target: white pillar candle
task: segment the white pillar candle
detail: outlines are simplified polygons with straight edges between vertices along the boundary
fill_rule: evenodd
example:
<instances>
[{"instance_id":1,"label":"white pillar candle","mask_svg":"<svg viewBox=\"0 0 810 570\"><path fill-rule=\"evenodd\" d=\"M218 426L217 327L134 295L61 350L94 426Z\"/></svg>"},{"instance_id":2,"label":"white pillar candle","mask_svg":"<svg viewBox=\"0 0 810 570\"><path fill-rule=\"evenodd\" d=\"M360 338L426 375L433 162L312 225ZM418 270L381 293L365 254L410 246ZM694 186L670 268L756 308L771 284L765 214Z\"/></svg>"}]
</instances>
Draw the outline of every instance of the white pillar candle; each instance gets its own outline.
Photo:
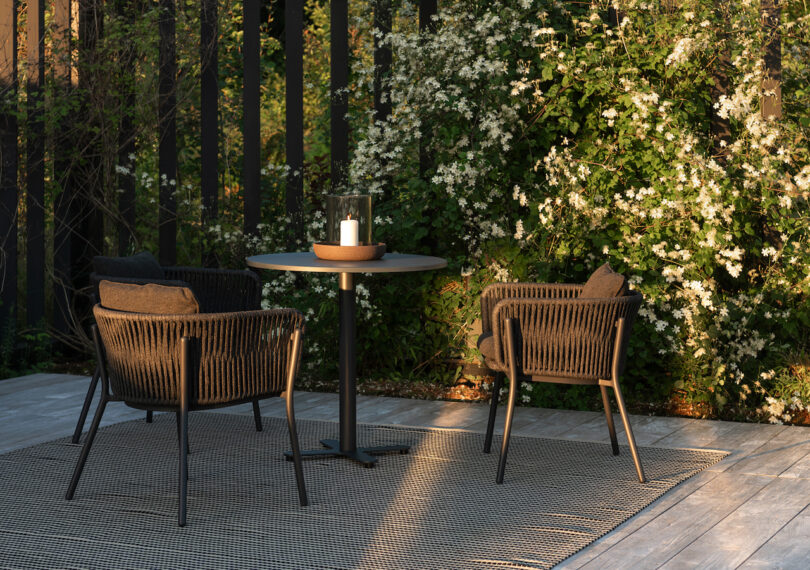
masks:
<instances>
[{"instance_id":1,"label":"white pillar candle","mask_svg":"<svg viewBox=\"0 0 810 570\"><path fill-rule=\"evenodd\" d=\"M353 220L349 218L340 222L340 246L358 246L359 227L359 223L357 220Z\"/></svg>"}]
</instances>

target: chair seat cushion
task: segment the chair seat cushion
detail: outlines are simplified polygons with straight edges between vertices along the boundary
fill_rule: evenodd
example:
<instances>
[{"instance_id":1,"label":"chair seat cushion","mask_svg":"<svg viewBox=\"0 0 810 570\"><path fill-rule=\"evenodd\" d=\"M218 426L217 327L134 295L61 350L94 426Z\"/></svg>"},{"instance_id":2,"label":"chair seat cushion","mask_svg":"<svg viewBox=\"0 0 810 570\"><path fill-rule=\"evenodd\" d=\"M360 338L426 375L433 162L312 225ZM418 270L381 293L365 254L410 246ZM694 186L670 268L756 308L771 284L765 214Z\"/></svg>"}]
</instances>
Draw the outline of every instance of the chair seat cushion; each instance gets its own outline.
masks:
<instances>
[{"instance_id":1,"label":"chair seat cushion","mask_svg":"<svg viewBox=\"0 0 810 570\"><path fill-rule=\"evenodd\" d=\"M605 298L623 296L628 294L628 288L626 280L624 276L614 271L607 262L596 269L583 286L578 298Z\"/></svg>"},{"instance_id":2,"label":"chair seat cushion","mask_svg":"<svg viewBox=\"0 0 810 570\"><path fill-rule=\"evenodd\" d=\"M150 252L145 251L134 255L126 257L118 257L96 256L93 259L94 272L100 275L119 277L132 277L150 279L164 279L165 277L163 269L155 258Z\"/></svg>"},{"instance_id":3,"label":"chair seat cushion","mask_svg":"<svg viewBox=\"0 0 810 570\"><path fill-rule=\"evenodd\" d=\"M143 285L102 280L99 284L99 291L100 303L104 308L127 312L153 314L196 314L200 312L200 306L191 288L161 285L154 283L143 284Z\"/></svg>"},{"instance_id":4,"label":"chair seat cushion","mask_svg":"<svg viewBox=\"0 0 810 570\"><path fill-rule=\"evenodd\" d=\"M497 360L495 352L495 346L494 335L492 331L482 333L479 337L477 343L478 350L482 353L486 361L493 362Z\"/></svg>"}]
</instances>

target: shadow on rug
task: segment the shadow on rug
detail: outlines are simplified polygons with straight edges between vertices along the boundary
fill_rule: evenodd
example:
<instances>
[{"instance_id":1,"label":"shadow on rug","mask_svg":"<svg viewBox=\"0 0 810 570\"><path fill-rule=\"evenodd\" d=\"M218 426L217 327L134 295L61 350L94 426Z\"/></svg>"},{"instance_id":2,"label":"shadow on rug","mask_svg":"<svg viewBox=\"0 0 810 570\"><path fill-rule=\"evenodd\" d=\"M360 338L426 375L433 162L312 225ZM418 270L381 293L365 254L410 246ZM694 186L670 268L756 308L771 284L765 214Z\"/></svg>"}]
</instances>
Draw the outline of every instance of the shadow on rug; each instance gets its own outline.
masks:
<instances>
[{"instance_id":1,"label":"shadow on rug","mask_svg":"<svg viewBox=\"0 0 810 570\"><path fill-rule=\"evenodd\" d=\"M341 458L306 459L304 470L311 506L299 507L292 464L281 456L289 445L285 419L264 418L264 432L255 432L252 417L198 412L190 417L191 452L187 528L177 527L177 444L174 414L156 415L154 424L138 420L106 427L99 431L73 502L63 498L80 449L65 438L0 455L0 566L12 568L464 568L487 567L547 568L567 558L640 511L676 485L723 458L726 453L641 447L640 454L649 482L639 484L628 449L614 457L606 444L512 436L505 484L494 484L498 453L482 454L483 434L452 431L359 425L358 442L363 445L411 444L410 454L382 456L373 470ZM336 423L298 420L302 448L318 447L320 438L336 437Z\"/></svg>"}]
</instances>

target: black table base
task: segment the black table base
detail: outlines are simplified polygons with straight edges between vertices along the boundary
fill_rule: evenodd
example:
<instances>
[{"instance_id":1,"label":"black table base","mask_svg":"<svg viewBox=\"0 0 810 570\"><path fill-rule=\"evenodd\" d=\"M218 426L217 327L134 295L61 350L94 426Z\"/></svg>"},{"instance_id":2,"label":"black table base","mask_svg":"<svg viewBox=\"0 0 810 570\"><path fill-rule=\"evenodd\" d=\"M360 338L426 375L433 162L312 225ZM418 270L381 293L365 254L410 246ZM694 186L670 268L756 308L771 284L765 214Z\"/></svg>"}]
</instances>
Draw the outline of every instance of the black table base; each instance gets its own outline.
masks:
<instances>
[{"instance_id":1,"label":"black table base","mask_svg":"<svg viewBox=\"0 0 810 570\"><path fill-rule=\"evenodd\" d=\"M377 459L372 455L393 452L408 453L409 445L395 445L359 448L356 443L356 365L355 294L354 273L384 273L434 270L446 267L447 263L444 259L433 257L392 253L384 255L381 260L359 261L330 261L318 259L312 252L289 253L260 255L246 258L249 267L289 271L306 271L338 273L338 297L340 322L339 339L339 440L325 439L320 441L326 449L301 451L302 457L317 457L342 456L358 462L367 467L374 467ZM291 452L286 452L287 459L292 459Z\"/></svg>"},{"instance_id":2,"label":"black table base","mask_svg":"<svg viewBox=\"0 0 810 570\"><path fill-rule=\"evenodd\" d=\"M310 450L305 450L301 451L302 458L322 456L342 456L351 459L360 463L365 467L370 468L375 466L377 458L372 455L387 453L396 452L402 454L408 454L410 447L406 445L393 445L351 449L349 450L341 450L339 440L325 439L320 442L326 449ZM288 451L284 455L289 462L293 459L292 453Z\"/></svg>"}]
</instances>

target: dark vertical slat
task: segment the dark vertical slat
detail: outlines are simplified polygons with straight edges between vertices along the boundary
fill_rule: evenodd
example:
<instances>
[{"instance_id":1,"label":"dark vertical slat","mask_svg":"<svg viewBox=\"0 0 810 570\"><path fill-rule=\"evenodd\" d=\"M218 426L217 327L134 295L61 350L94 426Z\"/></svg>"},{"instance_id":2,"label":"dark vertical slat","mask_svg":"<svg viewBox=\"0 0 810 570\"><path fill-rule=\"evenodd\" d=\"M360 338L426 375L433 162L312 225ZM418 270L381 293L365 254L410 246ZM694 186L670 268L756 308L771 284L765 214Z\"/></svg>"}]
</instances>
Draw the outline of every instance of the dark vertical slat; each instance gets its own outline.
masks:
<instances>
[{"instance_id":1,"label":"dark vertical slat","mask_svg":"<svg viewBox=\"0 0 810 570\"><path fill-rule=\"evenodd\" d=\"M391 113L390 92L383 80L390 75L392 60L392 54L390 46L381 44L379 39L375 34L374 43L374 100L375 120L380 121L385 121ZM391 4L390 0L376 0L374 12L374 28L386 34L391 33L392 19Z\"/></svg>"},{"instance_id":2,"label":"dark vertical slat","mask_svg":"<svg viewBox=\"0 0 810 570\"><path fill-rule=\"evenodd\" d=\"M14 311L17 301L17 212L18 190L17 180L18 154L17 142L18 136L18 127L16 115L17 85L17 0L0 0L0 101L10 102L10 106L0 105L0 268L3 272L0 287L0 339L13 327L9 320L14 318Z\"/></svg>"},{"instance_id":3,"label":"dark vertical slat","mask_svg":"<svg viewBox=\"0 0 810 570\"><path fill-rule=\"evenodd\" d=\"M135 106L134 75L134 43L132 37L124 37L120 52L120 69L119 78L121 89L120 101L121 113L118 137L118 164L127 169L129 173L119 172L117 178L118 188L121 192L119 196L119 206L120 222L118 226L118 255L126 255L134 242L134 232L136 221L135 198L134 157L136 149L135 139L136 135L132 114ZM115 7L118 15L124 22L138 17L138 10L141 6L140 1L128 0L116 0Z\"/></svg>"},{"instance_id":4,"label":"dark vertical slat","mask_svg":"<svg viewBox=\"0 0 810 570\"><path fill-rule=\"evenodd\" d=\"M419 0L419 23L420 41L424 41L425 35L435 32L435 24L431 18L437 13L437 0ZM432 162L428 150L431 140L431 134L426 125L421 128L421 133L419 147L419 179L427 184L429 176L428 173L432 166ZM437 245L432 228L428 227L428 231L420 241L422 247L431 252L436 250Z\"/></svg>"},{"instance_id":5,"label":"dark vertical slat","mask_svg":"<svg viewBox=\"0 0 810 570\"><path fill-rule=\"evenodd\" d=\"M713 148L713 153L721 163L725 162L729 150L727 146L721 143L727 143L731 140L730 119L719 115L719 110L714 107L721 97L728 94L730 88L729 73L731 69L727 30L728 16L726 9L727 4L726 0L714 0L714 7L717 20L722 27L718 32L717 53L712 70L713 84L711 90L710 120Z\"/></svg>"},{"instance_id":6,"label":"dark vertical slat","mask_svg":"<svg viewBox=\"0 0 810 570\"><path fill-rule=\"evenodd\" d=\"M375 121L386 122L391 113L390 89L387 80L390 75L392 62L392 54L390 46L381 42L379 38L375 32L374 41L374 75L373 84ZM374 7L374 29L384 34L390 34L392 26L391 0L376 0ZM390 195L390 180L387 176L382 183L385 196Z\"/></svg>"},{"instance_id":7,"label":"dark vertical slat","mask_svg":"<svg viewBox=\"0 0 810 570\"><path fill-rule=\"evenodd\" d=\"M432 17L437 14L437 0L419 0L419 28L420 32L433 32L435 29L435 25L432 21Z\"/></svg>"},{"instance_id":8,"label":"dark vertical slat","mask_svg":"<svg viewBox=\"0 0 810 570\"><path fill-rule=\"evenodd\" d=\"M54 176L62 188L55 200L54 209L54 244L53 248L54 284L54 312L53 325L57 332L65 333L69 330L70 316L70 307L72 302L71 235L71 228L73 224L73 202L72 181L69 175L70 165L71 140L68 135L71 116L66 116L59 128L54 143ZM59 95L68 102L72 96L72 70L69 58L71 42L71 0L54 0L54 15L53 46L54 54L53 69Z\"/></svg>"},{"instance_id":9,"label":"dark vertical slat","mask_svg":"<svg viewBox=\"0 0 810 570\"><path fill-rule=\"evenodd\" d=\"M176 94L177 78L175 23L175 0L160 0L159 31L160 40L159 71L159 211L158 219L159 235L159 260L162 265L176 265L176 246L177 230L175 185L177 176L176 121Z\"/></svg>"},{"instance_id":10,"label":"dark vertical slat","mask_svg":"<svg viewBox=\"0 0 810 570\"><path fill-rule=\"evenodd\" d=\"M608 9L608 21L610 26L616 27L620 26L625 16L625 12L617 9L613 4Z\"/></svg>"},{"instance_id":11,"label":"dark vertical slat","mask_svg":"<svg viewBox=\"0 0 810 570\"><path fill-rule=\"evenodd\" d=\"M218 25L217 0L201 0L201 25L200 46L201 68L201 105L200 109L201 121L201 199L203 207L202 219L204 228L218 216L218 109L219 97L218 74L218 48L217 29ZM210 253L203 251L202 256L204 265L213 265L213 259Z\"/></svg>"},{"instance_id":12,"label":"dark vertical slat","mask_svg":"<svg viewBox=\"0 0 810 570\"><path fill-rule=\"evenodd\" d=\"M348 107L349 50L348 43L348 0L332 0L330 8L331 26L330 42L331 46L331 113L330 117L331 143L331 185L333 193L344 193L347 184L349 159L348 150L349 126L347 117Z\"/></svg>"},{"instance_id":13,"label":"dark vertical slat","mask_svg":"<svg viewBox=\"0 0 810 570\"><path fill-rule=\"evenodd\" d=\"M763 118L782 118L782 100L781 93L782 73L781 50L781 30L780 26L781 10L778 0L761 0L762 27L766 37L766 45L764 46L762 63L763 69L761 114Z\"/></svg>"},{"instance_id":14,"label":"dark vertical slat","mask_svg":"<svg viewBox=\"0 0 810 570\"><path fill-rule=\"evenodd\" d=\"M436 15L437 11L437 0L419 0L419 28L420 34L430 33L434 31L435 25L432 21L432 16ZM429 134L424 128L420 137L419 164L420 179L425 179L425 173L430 169L430 159L428 155L426 147L430 139Z\"/></svg>"},{"instance_id":15,"label":"dark vertical slat","mask_svg":"<svg viewBox=\"0 0 810 570\"><path fill-rule=\"evenodd\" d=\"M303 241L304 237L302 216L303 194L304 138L303 75L303 2L288 0L285 4L285 50L286 94L286 161L288 168L288 175L286 189L286 211L293 223L289 238L289 246L293 248L295 240Z\"/></svg>"},{"instance_id":16,"label":"dark vertical slat","mask_svg":"<svg viewBox=\"0 0 810 570\"><path fill-rule=\"evenodd\" d=\"M80 95L80 105L74 122L76 133L72 140L74 161L71 168L75 222L71 223L71 253L72 287L74 291L72 310L76 328L84 326L90 317L91 300L88 294L93 256L103 253L104 237L104 222L101 205L104 199L102 155L103 143L99 134L103 127L103 114L97 104L92 103L101 99L101 80L99 68L100 55L97 49L103 35L103 0L79 0L78 27L78 91Z\"/></svg>"},{"instance_id":17,"label":"dark vertical slat","mask_svg":"<svg viewBox=\"0 0 810 570\"><path fill-rule=\"evenodd\" d=\"M243 133L244 145L243 180L244 202L244 230L246 234L255 233L260 215L260 151L261 147L260 136L260 26L260 0L244 0L243 59L244 72L243 101Z\"/></svg>"},{"instance_id":18,"label":"dark vertical slat","mask_svg":"<svg viewBox=\"0 0 810 570\"><path fill-rule=\"evenodd\" d=\"M45 224L44 201L44 134L43 111L44 65L44 0L29 0L27 8L27 36L26 40L28 75L27 81L26 178L26 265L27 285L26 304L27 325L38 326L43 324L45 313Z\"/></svg>"}]
</instances>

